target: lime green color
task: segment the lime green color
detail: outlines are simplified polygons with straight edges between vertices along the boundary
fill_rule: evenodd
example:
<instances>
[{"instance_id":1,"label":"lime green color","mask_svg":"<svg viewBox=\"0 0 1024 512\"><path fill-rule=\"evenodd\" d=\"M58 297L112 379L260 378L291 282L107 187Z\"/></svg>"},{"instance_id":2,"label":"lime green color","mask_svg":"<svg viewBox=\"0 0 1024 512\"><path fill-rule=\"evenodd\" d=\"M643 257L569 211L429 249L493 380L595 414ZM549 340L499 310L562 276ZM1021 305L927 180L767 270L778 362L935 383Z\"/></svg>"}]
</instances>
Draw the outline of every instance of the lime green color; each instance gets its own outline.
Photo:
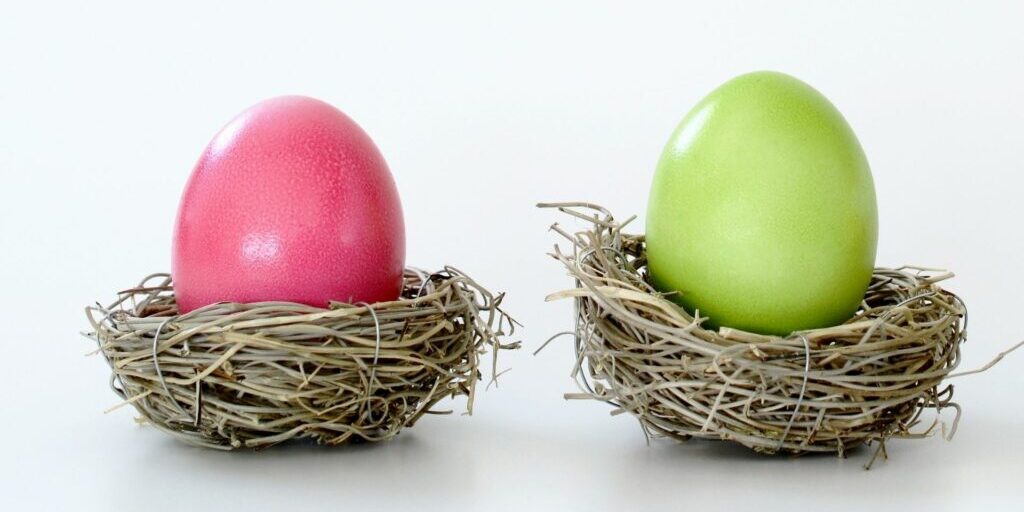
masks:
<instances>
[{"instance_id":1,"label":"lime green color","mask_svg":"<svg viewBox=\"0 0 1024 512\"><path fill-rule=\"evenodd\" d=\"M672 298L693 313L696 309L713 326L726 326L759 333L785 335L795 331L841 324L856 312L871 278L877 246L877 211L875 193L869 165L857 138L843 116L821 93L797 79L778 72L755 72L732 79L708 95L681 121L662 153L651 188L646 229L649 270L653 284L663 292L676 291Z\"/></svg>"}]
</instances>

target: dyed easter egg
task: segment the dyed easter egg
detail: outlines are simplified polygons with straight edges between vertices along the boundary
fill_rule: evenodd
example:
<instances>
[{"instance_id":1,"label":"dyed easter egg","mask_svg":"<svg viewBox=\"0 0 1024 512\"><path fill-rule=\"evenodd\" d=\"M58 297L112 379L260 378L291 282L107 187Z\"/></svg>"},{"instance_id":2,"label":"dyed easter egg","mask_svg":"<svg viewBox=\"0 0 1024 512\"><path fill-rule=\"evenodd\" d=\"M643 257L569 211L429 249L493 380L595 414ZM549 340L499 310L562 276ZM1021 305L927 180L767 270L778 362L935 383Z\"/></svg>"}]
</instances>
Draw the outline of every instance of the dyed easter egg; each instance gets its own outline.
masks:
<instances>
[{"instance_id":1,"label":"dyed easter egg","mask_svg":"<svg viewBox=\"0 0 1024 512\"><path fill-rule=\"evenodd\" d=\"M877 216L875 192L868 161L852 129L837 109L817 90L791 76L773 72L757 72L736 77L709 94L683 120L667 143L657 167L650 193L646 232L650 278L659 290L678 293L672 297L691 312L697 310L714 326L727 326L760 333L786 335L793 331L835 325L847 320L857 310L872 276L877 240Z\"/></svg>"},{"instance_id":2,"label":"dyed easter egg","mask_svg":"<svg viewBox=\"0 0 1024 512\"><path fill-rule=\"evenodd\" d=\"M399 196L388 166L372 140L351 118L327 103L307 97L287 96L266 100L239 114L215 136L197 162L181 199L173 235L172 276L179 308L182 313L216 302L291 301L325 308L330 300L369 303L397 299L401 290L405 256L404 223Z\"/></svg>"}]
</instances>

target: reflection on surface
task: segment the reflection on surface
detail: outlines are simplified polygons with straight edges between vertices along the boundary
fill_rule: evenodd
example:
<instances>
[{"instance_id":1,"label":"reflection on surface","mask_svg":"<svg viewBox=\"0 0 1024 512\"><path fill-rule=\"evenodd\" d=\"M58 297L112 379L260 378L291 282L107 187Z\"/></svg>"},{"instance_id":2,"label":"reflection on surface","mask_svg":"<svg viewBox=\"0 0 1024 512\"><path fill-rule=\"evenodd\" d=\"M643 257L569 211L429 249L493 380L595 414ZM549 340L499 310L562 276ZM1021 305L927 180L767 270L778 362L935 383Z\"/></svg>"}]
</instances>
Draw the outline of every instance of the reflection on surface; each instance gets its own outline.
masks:
<instances>
[{"instance_id":1,"label":"reflection on surface","mask_svg":"<svg viewBox=\"0 0 1024 512\"><path fill-rule=\"evenodd\" d=\"M250 233L243 239L242 246L243 257L248 263L259 264L269 263L276 259L281 251L281 240L279 234L272 232L264 233Z\"/></svg>"}]
</instances>

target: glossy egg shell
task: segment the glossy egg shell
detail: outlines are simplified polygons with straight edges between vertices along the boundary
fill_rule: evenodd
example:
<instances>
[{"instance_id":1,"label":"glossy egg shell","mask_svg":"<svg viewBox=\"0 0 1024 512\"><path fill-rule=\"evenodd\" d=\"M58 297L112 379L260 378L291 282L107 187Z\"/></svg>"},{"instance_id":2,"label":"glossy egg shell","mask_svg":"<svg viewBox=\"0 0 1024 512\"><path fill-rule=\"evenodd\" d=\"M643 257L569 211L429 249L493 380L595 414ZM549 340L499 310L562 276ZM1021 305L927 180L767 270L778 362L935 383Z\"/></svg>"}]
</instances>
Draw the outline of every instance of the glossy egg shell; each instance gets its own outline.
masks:
<instances>
[{"instance_id":1,"label":"glossy egg shell","mask_svg":"<svg viewBox=\"0 0 1024 512\"><path fill-rule=\"evenodd\" d=\"M291 301L325 308L330 300L371 303L396 299L401 291L405 254L404 223L400 201L391 172L375 144L355 122L333 106L309 97L289 96L266 100L246 110L223 128L209 144L194 169L181 199L173 235L172 276L181 313L215 302Z\"/></svg>"},{"instance_id":2,"label":"glossy egg shell","mask_svg":"<svg viewBox=\"0 0 1024 512\"><path fill-rule=\"evenodd\" d=\"M673 298L688 309L710 318L709 326L727 326L760 333L786 335L793 331L835 325L847 320L859 306L872 274L877 242L877 211L873 181L868 162L855 134L841 114L822 94L796 78L777 72L755 72L735 78L709 94L682 121L663 151L651 189L646 230L650 276L656 287L667 292L680 292Z\"/></svg>"}]
</instances>

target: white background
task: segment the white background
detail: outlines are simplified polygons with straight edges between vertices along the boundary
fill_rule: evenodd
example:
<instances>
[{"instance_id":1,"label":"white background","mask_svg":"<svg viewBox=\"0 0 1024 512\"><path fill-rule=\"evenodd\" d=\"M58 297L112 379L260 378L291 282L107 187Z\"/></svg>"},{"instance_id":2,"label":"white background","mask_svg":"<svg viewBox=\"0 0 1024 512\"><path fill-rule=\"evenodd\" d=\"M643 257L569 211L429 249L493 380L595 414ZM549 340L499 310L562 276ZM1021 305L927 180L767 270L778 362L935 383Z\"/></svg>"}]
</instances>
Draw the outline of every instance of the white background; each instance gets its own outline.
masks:
<instances>
[{"instance_id":1,"label":"white background","mask_svg":"<svg viewBox=\"0 0 1024 512\"><path fill-rule=\"evenodd\" d=\"M875 2L708 2L703 5L519 2L505 4L429 2L372 6L320 2L6 3L0 11L0 337L0 509L109 510L289 509L294 510L603 510L693 509L819 510L823 508L965 510L986 503L1014 509L1024 497L1024 422L1020 394L1024 353L1015 354L988 373L963 379L956 387L965 414L956 439L892 442L890 460L865 473L866 449L844 460L833 457L765 458L720 443L655 441L648 447L635 421L594 402L564 402L573 358L565 338L536 357L529 354L549 335L570 326L570 304L544 304L543 295L571 285L559 266L544 255L556 238L545 230L559 215L532 207L541 200L592 200L624 216L644 213L650 178L663 144L685 112L716 85L742 72L770 68L797 75L826 94L849 119L870 158L878 193L881 227L878 263L946 266L959 274L949 286L964 297L972 314L963 367L977 367L1024 335L1021 204L1024 103L1024 9L1011 3ZM455 264L492 289L509 291L507 308L526 326L519 334L527 349L501 358L510 371L495 389L479 395L474 416L429 417L391 443L330 449L308 446L226 454L187 447L151 428L135 426L130 408L103 415L117 400L107 387L107 367L77 331L86 328L82 307L169 266L170 233L180 191L206 141L232 116L262 98L291 93L317 96L342 108L365 128L385 154L398 183L406 212L409 263L428 268Z\"/></svg>"}]
</instances>

